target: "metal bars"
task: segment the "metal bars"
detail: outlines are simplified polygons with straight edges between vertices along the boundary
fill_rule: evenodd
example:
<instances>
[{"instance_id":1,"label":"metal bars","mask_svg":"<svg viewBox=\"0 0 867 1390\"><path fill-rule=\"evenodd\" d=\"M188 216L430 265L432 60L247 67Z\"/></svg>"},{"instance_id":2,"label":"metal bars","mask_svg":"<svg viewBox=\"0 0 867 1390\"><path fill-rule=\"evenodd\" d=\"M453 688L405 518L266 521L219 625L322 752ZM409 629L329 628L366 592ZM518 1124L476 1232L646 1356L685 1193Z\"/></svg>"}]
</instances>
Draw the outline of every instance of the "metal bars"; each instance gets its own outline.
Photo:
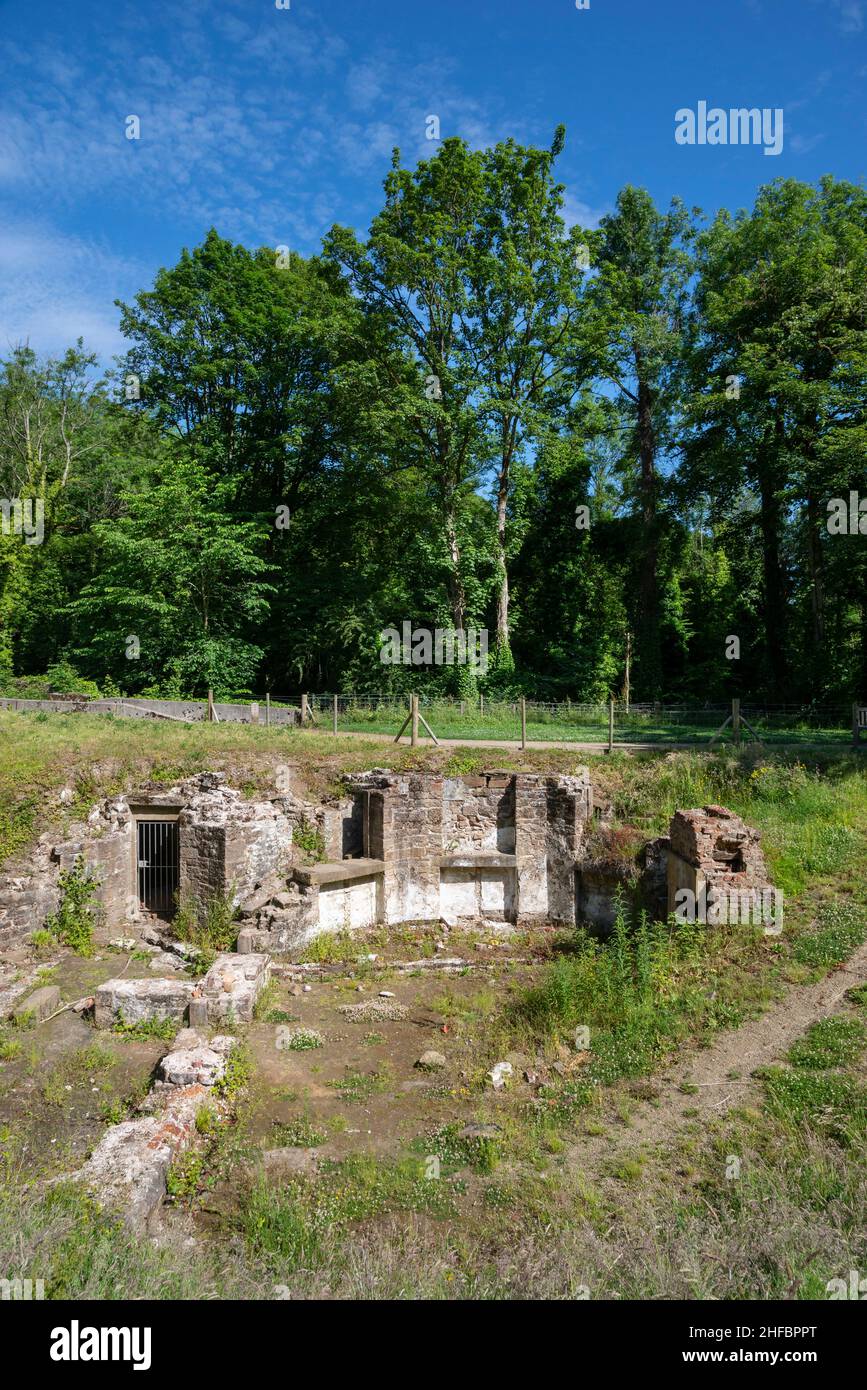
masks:
<instances>
[{"instance_id":1,"label":"metal bars","mask_svg":"<svg viewBox=\"0 0 867 1390\"><path fill-rule=\"evenodd\" d=\"M179 838L177 822L164 820L138 820L137 842L138 896L143 909L163 918L169 918L173 914L179 878Z\"/></svg>"}]
</instances>

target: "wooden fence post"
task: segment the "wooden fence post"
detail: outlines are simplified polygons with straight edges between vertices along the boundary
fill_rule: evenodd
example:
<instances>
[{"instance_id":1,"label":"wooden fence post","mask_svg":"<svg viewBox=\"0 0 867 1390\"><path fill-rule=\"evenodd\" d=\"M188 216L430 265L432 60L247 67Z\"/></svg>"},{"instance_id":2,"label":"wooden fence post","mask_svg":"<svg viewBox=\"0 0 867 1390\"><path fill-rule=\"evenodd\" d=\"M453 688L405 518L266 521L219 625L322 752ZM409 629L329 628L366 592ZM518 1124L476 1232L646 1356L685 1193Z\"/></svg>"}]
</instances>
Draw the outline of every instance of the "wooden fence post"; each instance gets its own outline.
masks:
<instances>
[{"instance_id":1,"label":"wooden fence post","mask_svg":"<svg viewBox=\"0 0 867 1390\"><path fill-rule=\"evenodd\" d=\"M741 727L740 704L739 698L732 698L732 727L734 742L736 747L740 747L741 743Z\"/></svg>"},{"instance_id":2,"label":"wooden fence post","mask_svg":"<svg viewBox=\"0 0 867 1390\"><path fill-rule=\"evenodd\" d=\"M207 698L207 716L208 722L214 722L214 708L213 689L209 687Z\"/></svg>"},{"instance_id":3,"label":"wooden fence post","mask_svg":"<svg viewBox=\"0 0 867 1390\"><path fill-rule=\"evenodd\" d=\"M610 698L609 702L608 739L607 753L613 753L614 731L614 699Z\"/></svg>"},{"instance_id":4,"label":"wooden fence post","mask_svg":"<svg viewBox=\"0 0 867 1390\"><path fill-rule=\"evenodd\" d=\"M411 746L416 747L418 740L418 724L419 720L418 701L418 694L411 694Z\"/></svg>"},{"instance_id":5,"label":"wooden fence post","mask_svg":"<svg viewBox=\"0 0 867 1390\"><path fill-rule=\"evenodd\" d=\"M266 727L270 727L270 693L266 690L265 701L265 721Z\"/></svg>"},{"instance_id":6,"label":"wooden fence post","mask_svg":"<svg viewBox=\"0 0 867 1390\"><path fill-rule=\"evenodd\" d=\"M521 697L521 746L522 750L526 748L526 699L523 694Z\"/></svg>"},{"instance_id":7,"label":"wooden fence post","mask_svg":"<svg viewBox=\"0 0 867 1390\"><path fill-rule=\"evenodd\" d=\"M308 697L306 693L302 693L301 698L301 722L302 726L305 724L309 716Z\"/></svg>"},{"instance_id":8,"label":"wooden fence post","mask_svg":"<svg viewBox=\"0 0 867 1390\"><path fill-rule=\"evenodd\" d=\"M333 697L333 734L337 736L338 728L338 697L335 693Z\"/></svg>"}]
</instances>

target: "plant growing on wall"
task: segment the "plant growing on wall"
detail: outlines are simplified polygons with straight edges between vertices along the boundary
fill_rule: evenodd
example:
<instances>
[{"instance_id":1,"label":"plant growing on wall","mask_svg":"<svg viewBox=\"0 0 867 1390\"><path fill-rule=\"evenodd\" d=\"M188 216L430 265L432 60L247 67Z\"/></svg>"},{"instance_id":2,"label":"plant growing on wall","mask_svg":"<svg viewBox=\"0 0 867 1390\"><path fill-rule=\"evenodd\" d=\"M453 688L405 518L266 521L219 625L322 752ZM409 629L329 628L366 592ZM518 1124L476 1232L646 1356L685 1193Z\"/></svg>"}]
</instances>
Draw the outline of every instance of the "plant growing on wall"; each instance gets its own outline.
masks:
<instances>
[{"instance_id":1,"label":"plant growing on wall","mask_svg":"<svg viewBox=\"0 0 867 1390\"><path fill-rule=\"evenodd\" d=\"M98 883L88 872L83 857L79 854L70 870L62 871L59 877L61 898L58 910L46 919L45 928L63 944L68 946L79 955L88 957L94 954L93 931L101 910L94 904Z\"/></svg>"}]
</instances>

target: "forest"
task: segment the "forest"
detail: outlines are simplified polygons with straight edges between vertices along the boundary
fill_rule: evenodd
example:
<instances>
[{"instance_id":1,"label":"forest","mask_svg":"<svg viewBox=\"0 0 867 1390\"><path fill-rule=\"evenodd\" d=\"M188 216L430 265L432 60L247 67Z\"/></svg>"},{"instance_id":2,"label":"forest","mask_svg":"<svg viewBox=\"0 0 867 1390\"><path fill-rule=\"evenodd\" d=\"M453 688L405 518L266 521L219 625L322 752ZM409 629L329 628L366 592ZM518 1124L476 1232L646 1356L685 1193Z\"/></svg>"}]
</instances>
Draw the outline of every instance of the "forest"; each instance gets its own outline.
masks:
<instances>
[{"instance_id":1,"label":"forest","mask_svg":"<svg viewBox=\"0 0 867 1390\"><path fill-rule=\"evenodd\" d=\"M703 702L733 697L818 707L867 697L867 190L827 175L817 186L785 178L759 188L752 209L659 208L645 189L626 185L597 228L570 225L556 168L566 133L558 127L549 149L507 141L479 151L451 138L411 170L396 149L367 238L334 225L315 256L233 243L213 229L128 303L118 303L126 354L101 364L81 338L57 358L20 344L0 363L0 690L24 694L43 686L135 695L242 697L310 691L520 695L542 700ZM487 631L487 666L386 663L382 632L412 628ZM40 530L21 526L22 503L39 504Z\"/></svg>"}]
</instances>

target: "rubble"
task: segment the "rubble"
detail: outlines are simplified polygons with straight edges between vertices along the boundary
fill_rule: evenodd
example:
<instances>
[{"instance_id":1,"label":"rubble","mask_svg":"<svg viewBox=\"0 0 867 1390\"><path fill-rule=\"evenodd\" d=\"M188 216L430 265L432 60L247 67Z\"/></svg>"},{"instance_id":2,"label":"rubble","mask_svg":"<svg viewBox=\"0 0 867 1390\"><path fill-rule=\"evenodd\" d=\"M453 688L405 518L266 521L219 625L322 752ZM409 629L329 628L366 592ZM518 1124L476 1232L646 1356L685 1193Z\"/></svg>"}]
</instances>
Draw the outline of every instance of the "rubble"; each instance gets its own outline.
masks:
<instances>
[{"instance_id":1,"label":"rubble","mask_svg":"<svg viewBox=\"0 0 867 1390\"><path fill-rule=\"evenodd\" d=\"M73 1176L91 1189L101 1202L118 1210L126 1224L134 1231L141 1232L146 1228L148 1218L165 1194L167 1176L173 1157L188 1146L195 1133L195 1122L198 1111L208 1101L209 1090L201 1085L189 1085L170 1089L156 1096L157 1113L122 1122L109 1128L83 1167Z\"/></svg>"}]
</instances>

